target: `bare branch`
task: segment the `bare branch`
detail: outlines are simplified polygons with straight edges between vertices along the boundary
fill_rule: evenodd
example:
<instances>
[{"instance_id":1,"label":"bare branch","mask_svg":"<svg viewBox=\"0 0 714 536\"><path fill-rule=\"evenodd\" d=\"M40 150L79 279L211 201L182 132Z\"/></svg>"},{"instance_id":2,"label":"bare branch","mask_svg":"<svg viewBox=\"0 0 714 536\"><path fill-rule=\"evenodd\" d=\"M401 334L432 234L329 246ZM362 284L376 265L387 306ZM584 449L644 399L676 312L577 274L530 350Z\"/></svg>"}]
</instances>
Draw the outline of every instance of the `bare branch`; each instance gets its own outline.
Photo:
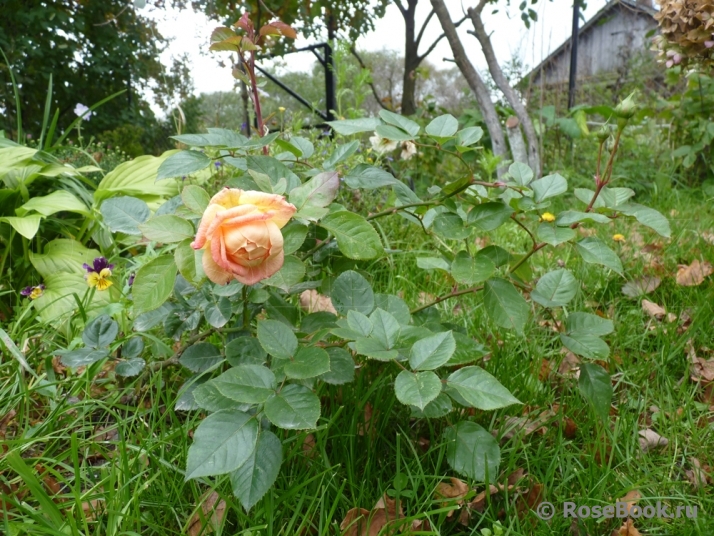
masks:
<instances>
[{"instance_id":1,"label":"bare branch","mask_svg":"<svg viewBox=\"0 0 714 536\"><path fill-rule=\"evenodd\" d=\"M419 62L420 63L434 50L442 38L446 37L446 33L442 33L429 47L424 54L418 56ZM454 27L457 28L465 21L468 19L468 14L458 21L459 22L454 23ZM418 46L418 42L421 37L421 31L419 38L417 41L417 48ZM433 9L430 16L436 12ZM422 31L425 29L422 27Z\"/></svg>"},{"instance_id":2,"label":"bare branch","mask_svg":"<svg viewBox=\"0 0 714 536\"><path fill-rule=\"evenodd\" d=\"M402 3L401 0L394 0L395 6L396 4L403 16L406 14L407 10Z\"/></svg>"},{"instance_id":3,"label":"bare branch","mask_svg":"<svg viewBox=\"0 0 714 536\"><path fill-rule=\"evenodd\" d=\"M480 0L479 3L474 10L479 16L482 12L489 0Z\"/></svg>"},{"instance_id":4,"label":"bare branch","mask_svg":"<svg viewBox=\"0 0 714 536\"><path fill-rule=\"evenodd\" d=\"M415 41L415 49L416 47L417 51L426 28L428 25L431 19L435 14L435 11L432 9L431 11L424 22L421 28Z\"/></svg>"}]
</instances>

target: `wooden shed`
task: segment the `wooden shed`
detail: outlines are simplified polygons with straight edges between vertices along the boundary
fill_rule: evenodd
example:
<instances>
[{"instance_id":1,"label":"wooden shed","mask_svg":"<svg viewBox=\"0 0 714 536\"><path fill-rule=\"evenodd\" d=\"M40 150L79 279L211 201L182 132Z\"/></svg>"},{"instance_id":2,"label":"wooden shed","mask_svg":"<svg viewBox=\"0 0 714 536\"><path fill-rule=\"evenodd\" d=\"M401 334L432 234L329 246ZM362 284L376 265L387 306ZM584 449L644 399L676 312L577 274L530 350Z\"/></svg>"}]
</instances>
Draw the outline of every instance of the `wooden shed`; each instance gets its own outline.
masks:
<instances>
[{"instance_id":1,"label":"wooden shed","mask_svg":"<svg viewBox=\"0 0 714 536\"><path fill-rule=\"evenodd\" d=\"M655 11L650 0L612 0L580 28L578 43L577 81L582 81L616 73L635 56L645 54L650 47L651 37L658 24L654 18ZM528 74L529 86L551 86L567 83L569 77L571 40L569 38Z\"/></svg>"}]
</instances>

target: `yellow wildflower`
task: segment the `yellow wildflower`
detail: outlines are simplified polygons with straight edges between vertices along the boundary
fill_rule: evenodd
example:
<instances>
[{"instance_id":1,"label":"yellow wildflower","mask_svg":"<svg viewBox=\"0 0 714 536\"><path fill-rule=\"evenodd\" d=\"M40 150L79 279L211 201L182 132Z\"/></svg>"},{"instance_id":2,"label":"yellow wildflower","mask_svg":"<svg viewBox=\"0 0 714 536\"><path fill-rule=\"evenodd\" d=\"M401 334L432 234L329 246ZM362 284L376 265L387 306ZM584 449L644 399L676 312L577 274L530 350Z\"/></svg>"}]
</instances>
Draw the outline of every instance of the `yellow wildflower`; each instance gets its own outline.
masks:
<instances>
[{"instance_id":1,"label":"yellow wildflower","mask_svg":"<svg viewBox=\"0 0 714 536\"><path fill-rule=\"evenodd\" d=\"M551 223L549 222L554 222L556 218L552 213L546 212L541 215L540 219L541 221Z\"/></svg>"},{"instance_id":2,"label":"yellow wildflower","mask_svg":"<svg viewBox=\"0 0 714 536\"><path fill-rule=\"evenodd\" d=\"M618 234L613 235L612 239L617 242L624 242L625 240L625 236L622 234L616 233Z\"/></svg>"}]
</instances>

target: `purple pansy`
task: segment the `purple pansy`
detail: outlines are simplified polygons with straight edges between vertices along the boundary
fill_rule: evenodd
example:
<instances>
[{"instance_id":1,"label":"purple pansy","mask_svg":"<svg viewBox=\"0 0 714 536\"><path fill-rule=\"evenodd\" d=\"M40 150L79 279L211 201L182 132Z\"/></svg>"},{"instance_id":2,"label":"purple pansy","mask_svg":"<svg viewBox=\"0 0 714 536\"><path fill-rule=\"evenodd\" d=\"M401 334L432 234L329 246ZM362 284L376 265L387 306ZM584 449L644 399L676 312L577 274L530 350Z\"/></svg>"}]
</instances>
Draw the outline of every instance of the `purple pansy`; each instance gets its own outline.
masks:
<instances>
[{"instance_id":1,"label":"purple pansy","mask_svg":"<svg viewBox=\"0 0 714 536\"><path fill-rule=\"evenodd\" d=\"M39 298L43 293L46 288L44 284L41 284L36 286L28 286L21 290L20 294L25 297L27 297L33 300Z\"/></svg>"},{"instance_id":2,"label":"purple pansy","mask_svg":"<svg viewBox=\"0 0 714 536\"><path fill-rule=\"evenodd\" d=\"M33 288L32 286L26 286L20 293L22 296L29 297L32 292Z\"/></svg>"},{"instance_id":3,"label":"purple pansy","mask_svg":"<svg viewBox=\"0 0 714 536\"><path fill-rule=\"evenodd\" d=\"M91 266L86 263L83 264L83 268L89 273L95 272L96 273L100 273L103 269L107 268L111 271L114 267L114 264L108 263L107 259L103 257L98 257L93 260L93 266Z\"/></svg>"},{"instance_id":4,"label":"purple pansy","mask_svg":"<svg viewBox=\"0 0 714 536\"><path fill-rule=\"evenodd\" d=\"M128 286L132 286L135 278L135 273L131 273L128 280Z\"/></svg>"}]
</instances>

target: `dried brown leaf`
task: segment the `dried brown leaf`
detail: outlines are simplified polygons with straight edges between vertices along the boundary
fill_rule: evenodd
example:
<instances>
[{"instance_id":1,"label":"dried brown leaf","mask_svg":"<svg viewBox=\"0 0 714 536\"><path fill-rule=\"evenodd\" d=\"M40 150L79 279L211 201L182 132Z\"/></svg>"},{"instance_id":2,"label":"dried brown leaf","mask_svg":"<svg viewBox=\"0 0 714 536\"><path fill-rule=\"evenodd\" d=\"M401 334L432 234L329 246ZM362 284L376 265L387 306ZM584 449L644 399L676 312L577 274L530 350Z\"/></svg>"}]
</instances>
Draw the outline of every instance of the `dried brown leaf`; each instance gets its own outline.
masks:
<instances>
[{"instance_id":1,"label":"dried brown leaf","mask_svg":"<svg viewBox=\"0 0 714 536\"><path fill-rule=\"evenodd\" d=\"M666 315L666 310L659 305L646 299L643 299L641 304L643 311L651 317L655 319L660 320Z\"/></svg>"},{"instance_id":2,"label":"dried brown leaf","mask_svg":"<svg viewBox=\"0 0 714 536\"><path fill-rule=\"evenodd\" d=\"M445 498L449 499L458 498L462 498L469 492L469 486L461 480L457 478L451 477L451 485L443 482L438 484L436 491L437 498ZM459 500L457 504L462 504L463 500Z\"/></svg>"},{"instance_id":3,"label":"dried brown leaf","mask_svg":"<svg viewBox=\"0 0 714 536\"><path fill-rule=\"evenodd\" d=\"M479 493L468 503L468 507L471 509L482 513L485 509L486 502L488 497L499 492L499 488L493 485L489 485L487 489Z\"/></svg>"},{"instance_id":4,"label":"dried brown leaf","mask_svg":"<svg viewBox=\"0 0 714 536\"><path fill-rule=\"evenodd\" d=\"M362 536L368 528L368 523L370 512L363 508L353 508L348 511L345 517L340 524L340 528L343 532L343 536Z\"/></svg>"},{"instance_id":5,"label":"dried brown leaf","mask_svg":"<svg viewBox=\"0 0 714 536\"><path fill-rule=\"evenodd\" d=\"M193 516L189 522L186 533L190 536L197 536L200 534L206 535L210 532L219 530L220 527L226 514L226 502L222 500L217 492L213 491L207 491L201 498L201 507Z\"/></svg>"},{"instance_id":6,"label":"dried brown leaf","mask_svg":"<svg viewBox=\"0 0 714 536\"><path fill-rule=\"evenodd\" d=\"M634 528L634 523L632 519L627 519L625 523L613 534L616 536L642 536L638 529Z\"/></svg>"},{"instance_id":7,"label":"dried brown leaf","mask_svg":"<svg viewBox=\"0 0 714 536\"><path fill-rule=\"evenodd\" d=\"M696 286L702 283L706 277L707 277L713 273L714 269L710 263L706 261L702 262L698 260L694 260L689 266L680 264L676 276L676 283L683 286Z\"/></svg>"},{"instance_id":8,"label":"dried brown leaf","mask_svg":"<svg viewBox=\"0 0 714 536\"><path fill-rule=\"evenodd\" d=\"M624 502L627 504L628 512L631 507L637 503L642 496L639 490L635 489L628 492L623 498L619 499L619 502Z\"/></svg>"},{"instance_id":9,"label":"dried brown leaf","mask_svg":"<svg viewBox=\"0 0 714 536\"><path fill-rule=\"evenodd\" d=\"M648 428L649 429L639 430L639 437L640 435L639 442L640 446L643 452L646 452L654 448L663 447L668 445L668 439L660 435L654 431Z\"/></svg>"},{"instance_id":10,"label":"dried brown leaf","mask_svg":"<svg viewBox=\"0 0 714 536\"><path fill-rule=\"evenodd\" d=\"M691 470L685 470L685 472L687 479L692 485L694 489L698 489L701 487L706 486L708 480L708 476L706 471L702 467L700 462L697 458L691 457L690 461L692 468Z\"/></svg>"},{"instance_id":11,"label":"dried brown leaf","mask_svg":"<svg viewBox=\"0 0 714 536\"><path fill-rule=\"evenodd\" d=\"M622 288L623 294L630 297L638 297L645 294L651 293L659 287L661 283L661 278L654 276L647 276L640 279L627 282Z\"/></svg>"},{"instance_id":12,"label":"dried brown leaf","mask_svg":"<svg viewBox=\"0 0 714 536\"><path fill-rule=\"evenodd\" d=\"M580 360L573 352L567 351L564 357L559 366L558 373L566 377L571 377L577 379L579 378L579 370Z\"/></svg>"}]
</instances>

